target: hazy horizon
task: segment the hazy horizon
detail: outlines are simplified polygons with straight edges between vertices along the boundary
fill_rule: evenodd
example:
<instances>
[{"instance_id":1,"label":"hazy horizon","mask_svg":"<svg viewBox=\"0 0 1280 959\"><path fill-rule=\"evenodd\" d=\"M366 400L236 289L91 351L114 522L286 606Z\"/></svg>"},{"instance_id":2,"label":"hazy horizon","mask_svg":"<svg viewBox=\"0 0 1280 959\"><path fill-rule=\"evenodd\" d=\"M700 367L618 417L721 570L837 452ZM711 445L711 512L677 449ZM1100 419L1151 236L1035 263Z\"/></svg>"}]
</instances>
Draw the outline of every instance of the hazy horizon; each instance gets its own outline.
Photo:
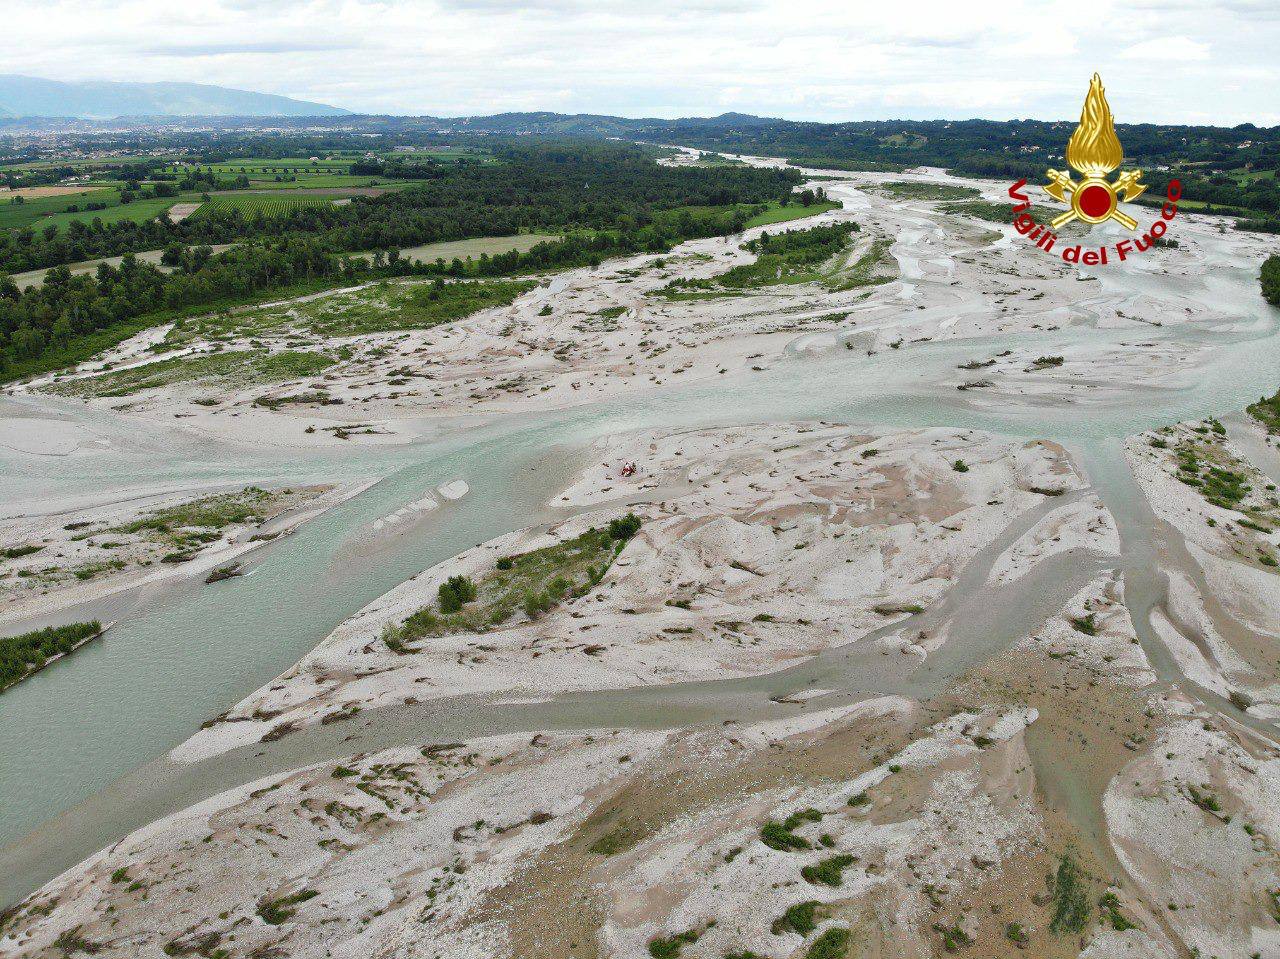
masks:
<instances>
[{"instance_id":1,"label":"hazy horizon","mask_svg":"<svg viewBox=\"0 0 1280 959\"><path fill-rule=\"evenodd\" d=\"M1068 119L1077 117L1090 74L1101 71L1118 122L1280 125L1280 105L1272 92L1280 78L1280 6L1255 0L1196 2L1017 2L979 8L930 0L855 9L823 0L779 4L762 0L660 0L643 10L612 0L534 0L516 6L496 0L199 0L178 12L153 0L55 2L36 8L0 1L11 34L5 72L62 80L170 81L203 83L326 103L358 113L454 117L530 110L662 118L712 116L728 111L819 122L891 119Z\"/></svg>"}]
</instances>

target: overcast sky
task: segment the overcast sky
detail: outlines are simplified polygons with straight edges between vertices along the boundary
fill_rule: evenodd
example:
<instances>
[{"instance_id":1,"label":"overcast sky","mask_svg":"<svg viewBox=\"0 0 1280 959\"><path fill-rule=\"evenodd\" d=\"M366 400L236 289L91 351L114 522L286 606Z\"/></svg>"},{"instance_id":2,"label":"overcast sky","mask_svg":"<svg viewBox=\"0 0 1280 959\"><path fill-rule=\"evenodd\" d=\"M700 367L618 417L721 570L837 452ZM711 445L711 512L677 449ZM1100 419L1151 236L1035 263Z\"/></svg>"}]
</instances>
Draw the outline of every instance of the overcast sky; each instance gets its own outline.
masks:
<instances>
[{"instance_id":1,"label":"overcast sky","mask_svg":"<svg viewBox=\"0 0 1280 959\"><path fill-rule=\"evenodd\" d=\"M1101 71L1118 121L1280 125L1280 0L1162 0L984 3L967 0L531 0L9 0L0 0L0 71L61 79L186 80L288 95L372 113L459 115L531 110L667 117L712 115L727 111L822 121L891 118L1077 118L1091 72Z\"/></svg>"}]
</instances>

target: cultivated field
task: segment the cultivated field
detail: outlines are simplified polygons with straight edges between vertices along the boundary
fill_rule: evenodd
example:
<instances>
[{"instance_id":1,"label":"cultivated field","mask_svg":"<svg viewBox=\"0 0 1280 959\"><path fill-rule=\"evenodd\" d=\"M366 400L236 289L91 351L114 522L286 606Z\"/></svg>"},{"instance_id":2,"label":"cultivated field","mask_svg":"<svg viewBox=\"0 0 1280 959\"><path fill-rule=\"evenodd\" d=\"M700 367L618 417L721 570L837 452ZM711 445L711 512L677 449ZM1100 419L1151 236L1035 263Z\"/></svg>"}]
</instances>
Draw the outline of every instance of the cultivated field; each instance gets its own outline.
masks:
<instances>
[{"instance_id":1,"label":"cultivated field","mask_svg":"<svg viewBox=\"0 0 1280 959\"><path fill-rule=\"evenodd\" d=\"M280 195L266 194L237 194L215 195L189 216L193 219L199 219L213 214L237 210L247 218L258 214L266 216L282 214L305 207L314 207L332 204L335 199L331 196L320 197L294 194Z\"/></svg>"},{"instance_id":2,"label":"cultivated field","mask_svg":"<svg viewBox=\"0 0 1280 959\"><path fill-rule=\"evenodd\" d=\"M525 252L542 242L548 242L560 239L558 235L536 233L500 237L484 237L428 244L400 250L402 257L428 263L441 259L451 261L455 258L466 260L479 257L483 254L491 256L514 251Z\"/></svg>"},{"instance_id":3,"label":"cultivated field","mask_svg":"<svg viewBox=\"0 0 1280 959\"><path fill-rule=\"evenodd\" d=\"M39 232L51 226L61 230L74 221L89 223L96 218L107 224L126 220L143 221L154 218L177 203L198 200L197 194L184 194L174 197L140 198L126 204L120 203L120 189L116 187L90 186L75 193L39 196L16 203L6 194L0 192L0 231L28 227Z\"/></svg>"},{"instance_id":4,"label":"cultivated field","mask_svg":"<svg viewBox=\"0 0 1280 959\"><path fill-rule=\"evenodd\" d=\"M118 204L119 194L116 189L95 187L88 191L70 195L49 195L29 198L23 197L23 203L14 202L16 198L7 193L0 194L0 230L21 228L35 223L46 217L65 212L71 205L83 208L86 203Z\"/></svg>"},{"instance_id":5,"label":"cultivated field","mask_svg":"<svg viewBox=\"0 0 1280 959\"><path fill-rule=\"evenodd\" d=\"M52 185L48 186L24 187L18 189L0 188L0 202L16 197L21 197L25 200L33 198L55 197L79 194L91 191L95 187L88 185Z\"/></svg>"}]
</instances>

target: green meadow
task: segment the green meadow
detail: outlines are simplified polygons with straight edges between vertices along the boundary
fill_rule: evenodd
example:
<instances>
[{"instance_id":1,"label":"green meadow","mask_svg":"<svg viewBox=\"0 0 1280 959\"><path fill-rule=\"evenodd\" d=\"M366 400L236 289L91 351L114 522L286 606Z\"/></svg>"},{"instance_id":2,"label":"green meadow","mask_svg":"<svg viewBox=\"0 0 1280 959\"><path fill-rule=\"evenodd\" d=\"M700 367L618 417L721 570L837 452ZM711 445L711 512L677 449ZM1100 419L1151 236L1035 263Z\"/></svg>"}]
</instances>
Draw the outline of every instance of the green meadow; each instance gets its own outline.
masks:
<instances>
[{"instance_id":1,"label":"green meadow","mask_svg":"<svg viewBox=\"0 0 1280 959\"><path fill-rule=\"evenodd\" d=\"M178 202L193 201L199 199L199 194L186 194L174 197L137 199L127 204L120 203L120 187L110 186L83 193L62 196L29 198L23 203L13 203L11 199L0 197L0 230L30 228L38 232L52 226L60 230L75 221L90 223L96 218L107 224L128 220L143 221L154 218ZM87 204L105 204L105 208L89 210L85 208Z\"/></svg>"}]
</instances>

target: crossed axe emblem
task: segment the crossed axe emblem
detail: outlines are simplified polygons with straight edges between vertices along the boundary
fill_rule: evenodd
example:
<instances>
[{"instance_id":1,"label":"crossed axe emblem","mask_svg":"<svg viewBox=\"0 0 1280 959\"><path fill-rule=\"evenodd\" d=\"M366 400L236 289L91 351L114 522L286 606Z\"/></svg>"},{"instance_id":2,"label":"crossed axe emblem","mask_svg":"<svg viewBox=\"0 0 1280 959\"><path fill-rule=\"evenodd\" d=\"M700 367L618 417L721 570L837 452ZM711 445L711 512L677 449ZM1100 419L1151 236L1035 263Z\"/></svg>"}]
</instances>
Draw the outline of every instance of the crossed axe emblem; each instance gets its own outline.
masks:
<instances>
[{"instance_id":1,"label":"crossed axe emblem","mask_svg":"<svg viewBox=\"0 0 1280 959\"><path fill-rule=\"evenodd\" d=\"M1148 188L1140 182L1141 170L1124 171L1113 183L1098 175L1089 175L1077 184L1068 173L1050 169L1046 173L1051 182L1043 187L1046 193L1058 201L1070 204L1070 208L1051 221L1052 228L1056 229L1076 219L1089 223L1099 223L1112 219L1130 230L1136 229L1138 222L1118 209L1119 199L1117 195L1123 191L1123 202L1132 202ZM1065 194L1069 191L1072 196L1068 202Z\"/></svg>"}]
</instances>

